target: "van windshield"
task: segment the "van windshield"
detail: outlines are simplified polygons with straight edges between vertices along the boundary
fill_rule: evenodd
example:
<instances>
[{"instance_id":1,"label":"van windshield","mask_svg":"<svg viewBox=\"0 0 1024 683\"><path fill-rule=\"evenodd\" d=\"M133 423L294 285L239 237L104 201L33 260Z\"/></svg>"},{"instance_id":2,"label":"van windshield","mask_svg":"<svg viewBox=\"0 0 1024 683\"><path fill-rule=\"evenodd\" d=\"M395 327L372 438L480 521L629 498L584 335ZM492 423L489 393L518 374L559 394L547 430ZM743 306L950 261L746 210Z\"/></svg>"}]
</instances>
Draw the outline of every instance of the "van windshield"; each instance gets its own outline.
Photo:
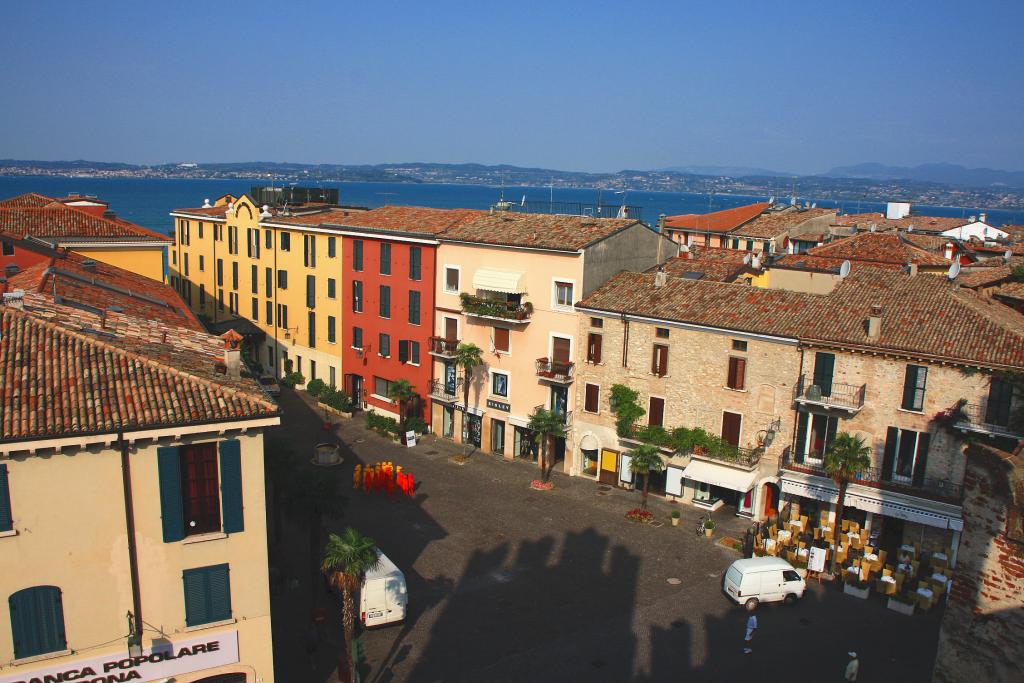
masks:
<instances>
[{"instance_id":1,"label":"van windshield","mask_svg":"<svg viewBox=\"0 0 1024 683\"><path fill-rule=\"evenodd\" d=\"M741 574L739 570L734 567L730 567L726 575L726 580L737 586L741 585Z\"/></svg>"},{"instance_id":2,"label":"van windshield","mask_svg":"<svg viewBox=\"0 0 1024 683\"><path fill-rule=\"evenodd\" d=\"M800 576L796 571L792 570L785 570L783 573L784 580L788 582L793 581L800 581Z\"/></svg>"}]
</instances>

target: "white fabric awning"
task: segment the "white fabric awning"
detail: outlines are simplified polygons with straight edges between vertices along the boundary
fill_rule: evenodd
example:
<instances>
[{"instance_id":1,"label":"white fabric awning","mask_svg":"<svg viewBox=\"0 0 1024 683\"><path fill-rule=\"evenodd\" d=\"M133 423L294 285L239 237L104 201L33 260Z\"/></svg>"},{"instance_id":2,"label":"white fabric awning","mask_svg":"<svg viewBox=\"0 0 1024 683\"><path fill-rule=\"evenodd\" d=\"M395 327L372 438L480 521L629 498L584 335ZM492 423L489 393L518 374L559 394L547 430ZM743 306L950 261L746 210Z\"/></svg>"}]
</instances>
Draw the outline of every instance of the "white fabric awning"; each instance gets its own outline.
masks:
<instances>
[{"instance_id":1,"label":"white fabric awning","mask_svg":"<svg viewBox=\"0 0 1024 683\"><path fill-rule=\"evenodd\" d=\"M493 268L481 268L476 270L473 277L473 284L476 289L490 291L513 294L525 294L524 273Z\"/></svg>"},{"instance_id":2,"label":"white fabric awning","mask_svg":"<svg viewBox=\"0 0 1024 683\"><path fill-rule=\"evenodd\" d=\"M749 491L752 487L757 475L756 471L744 471L702 460L692 460L683 471L683 478L726 488L743 493Z\"/></svg>"}]
</instances>

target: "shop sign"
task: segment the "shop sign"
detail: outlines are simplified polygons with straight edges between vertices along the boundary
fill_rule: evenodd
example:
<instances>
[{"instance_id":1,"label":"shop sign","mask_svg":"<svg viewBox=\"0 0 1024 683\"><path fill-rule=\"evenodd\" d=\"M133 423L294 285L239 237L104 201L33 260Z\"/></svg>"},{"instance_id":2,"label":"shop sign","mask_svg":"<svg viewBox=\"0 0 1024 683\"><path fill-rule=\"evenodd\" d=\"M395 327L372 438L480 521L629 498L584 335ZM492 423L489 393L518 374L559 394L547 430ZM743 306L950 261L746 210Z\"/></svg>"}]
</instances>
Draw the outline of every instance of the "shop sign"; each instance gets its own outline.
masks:
<instances>
[{"instance_id":1,"label":"shop sign","mask_svg":"<svg viewBox=\"0 0 1024 683\"><path fill-rule=\"evenodd\" d=\"M158 642L143 650L143 654L136 657L127 657L127 644L123 652L89 659L69 662L46 668L0 676L0 683L120 683L126 681L154 681L211 668L239 662L237 635L235 631L184 641L170 642L166 641Z\"/></svg>"},{"instance_id":2,"label":"shop sign","mask_svg":"<svg viewBox=\"0 0 1024 683\"><path fill-rule=\"evenodd\" d=\"M491 399L487 399L486 403L487 407L492 408L506 412L510 412L510 404L501 402Z\"/></svg>"},{"instance_id":3,"label":"shop sign","mask_svg":"<svg viewBox=\"0 0 1024 683\"><path fill-rule=\"evenodd\" d=\"M809 550L808 562L807 567L808 571L817 572L824 572L826 549L815 547L811 547Z\"/></svg>"}]
</instances>

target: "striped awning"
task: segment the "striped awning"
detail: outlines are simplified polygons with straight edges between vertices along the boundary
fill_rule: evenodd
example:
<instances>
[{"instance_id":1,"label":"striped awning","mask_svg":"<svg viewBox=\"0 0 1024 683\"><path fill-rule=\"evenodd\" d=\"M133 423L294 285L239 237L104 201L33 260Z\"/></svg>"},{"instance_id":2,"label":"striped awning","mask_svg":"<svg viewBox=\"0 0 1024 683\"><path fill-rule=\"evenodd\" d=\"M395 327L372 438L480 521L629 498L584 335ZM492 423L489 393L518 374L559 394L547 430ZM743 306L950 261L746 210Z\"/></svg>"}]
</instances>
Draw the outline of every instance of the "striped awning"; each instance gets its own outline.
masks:
<instances>
[{"instance_id":1,"label":"striped awning","mask_svg":"<svg viewBox=\"0 0 1024 683\"><path fill-rule=\"evenodd\" d=\"M476 289L481 290L513 294L520 294L525 293L524 273L516 271L510 271L492 268L481 268L476 271L473 278L473 284Z\"/></svg>"}]
</instances>

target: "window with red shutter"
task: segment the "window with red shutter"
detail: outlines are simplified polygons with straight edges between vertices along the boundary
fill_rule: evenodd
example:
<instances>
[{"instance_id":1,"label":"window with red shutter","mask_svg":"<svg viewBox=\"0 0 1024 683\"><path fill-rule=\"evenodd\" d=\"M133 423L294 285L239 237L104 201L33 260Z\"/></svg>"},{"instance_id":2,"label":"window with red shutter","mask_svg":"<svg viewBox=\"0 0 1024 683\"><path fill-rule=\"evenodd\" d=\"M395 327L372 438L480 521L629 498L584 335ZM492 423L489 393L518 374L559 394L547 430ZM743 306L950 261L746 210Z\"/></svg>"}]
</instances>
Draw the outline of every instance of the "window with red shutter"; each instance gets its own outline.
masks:
<instances>
[{"instance_id":1,"label":"window with red shutter","mask_svg":"<svg viewBox=\"0 0 1024 683\"><path fill-rule=\"evenodd\" d=\"M601 363L602 351L602 334L590 333L588 336L588 342L587 361L596 364Z\"/></svg>"},{"instance_id":2,"label":"window with red shutter","mask_svg":"<svg viewBox=\"0 0 1024 683\"><path fill-rule=\"evenodd\" d=\"M745 359L734 357L729 357L727 385L729 388L741 390L745 388Z\"/></svg>"},{"instance_id":3,"label":"window with red shutter","mask_svg":"<svg viewBox=\"0 0 1024 683\"><path fill-rule=\"evenodd\" d=\"M653 349L652 366L652 373L661 378L667 374L668 356L668 347L664 345L655 344Z\"/></svg>"},{"instance_id":4,"label":"window with red shutter","mask_svg":"<svg viewBox=\"0 0 1024 683\"><path fill-rule=\"evenodd\" d=\"M664 412L664 398L650 397L648 414L649 418L649 425L654 426L663 426Z\"/></svg>"},{"instance_id":5,"label":"window with red shutter","mask_svg":"<svg viewBox=\"0 0 1024 683\"><path fill-rule=\"evenodd\" d=\"M599 409L599 385L589 384L585 384L585 405L584 407L587 412L597 413Z\"/></svg>"}]
</instances>

